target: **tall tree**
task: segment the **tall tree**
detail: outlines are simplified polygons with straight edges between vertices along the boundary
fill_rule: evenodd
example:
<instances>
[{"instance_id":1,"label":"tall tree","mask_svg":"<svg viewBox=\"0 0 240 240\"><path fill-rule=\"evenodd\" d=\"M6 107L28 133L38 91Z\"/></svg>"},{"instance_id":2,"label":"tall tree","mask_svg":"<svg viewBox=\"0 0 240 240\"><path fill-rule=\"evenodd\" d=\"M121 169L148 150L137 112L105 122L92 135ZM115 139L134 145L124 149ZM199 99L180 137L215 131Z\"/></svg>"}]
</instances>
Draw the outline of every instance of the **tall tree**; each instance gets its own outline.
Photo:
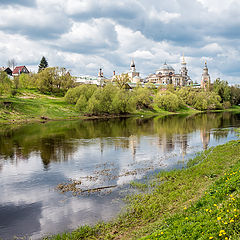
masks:
<instances>
[{"instance_id":1,"label":"tall tree","mask_svg":"<svg viewBox=\"0 0 240 240\"><path fill-rule=\"evenodd\" d=\"M113 81L114 82L116 82L116 84L120 89L124 89L127 88L128 81L129 83L130 81L128 74L124 74L124 73L120 75L116 75Z\"/></svg>"},{"instance_id":2,"label":"tall tree","mask_svg":"<svg viewBox=\"0 0 240 240\"><path fill-rule=\"evenodd\" d=\"M39 72L44 69L48 67L48 63L45 57L43 56L38 67L38 72Z\"/></svg>"},{"instance_id":3,"label":"tall tree","mask_svg":"<svg viewBox=\"0 0 240 240\"><path fill-rule=\"evenodd\" d=\"M222 102L226 102L231 100L231 88L229 86L227 81L220 80L220 78L218 78L218 80L217 78L213 84L213 88L214 92L215 92L221 97L222 101Z\"/></svg>"},{"instance_id":4,"label":"tall tree","mask_svg":"<svg viewBox=\"0 0 240 240\"><path fill-rule=\"evenodd\" d=\"M17 64L17 63L14 58L13 59L9 59L7 65L8 63L8 67L12 69L13 71L14 69Z\"/></svg>"}]
</instances>

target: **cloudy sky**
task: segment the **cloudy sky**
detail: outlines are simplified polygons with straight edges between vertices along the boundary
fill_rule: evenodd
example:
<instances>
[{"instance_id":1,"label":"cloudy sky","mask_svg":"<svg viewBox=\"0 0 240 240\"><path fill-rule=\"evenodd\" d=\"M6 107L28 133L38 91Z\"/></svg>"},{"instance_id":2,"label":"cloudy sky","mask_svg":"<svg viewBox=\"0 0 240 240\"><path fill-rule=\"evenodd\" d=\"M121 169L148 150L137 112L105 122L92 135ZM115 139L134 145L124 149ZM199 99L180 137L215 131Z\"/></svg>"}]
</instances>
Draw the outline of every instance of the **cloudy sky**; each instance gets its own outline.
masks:
<instances>
[{"instance_id":1,"label":"cloudy sky","mask_svg":"<svg viewBox=\"0 0 240 240\"><path fill-rule=\"evenodd\" d=\"M137 69L143 77L154 72L166 61L178 71L180 67L180 57L184 51L186 58L190 75L194 81L200 81L203 64L207 60L212 80L220 77L232 84L240 82L240 0L234 0L121 0L117 1L109 0L0 0L0 66L6 66L8 59L14 58L19 65L25 65L31 70L35 72L43 54L47 59L50 66L59 66L69 68L73 75L96 75L100 66L103 68L106 77L110 77L114 69L118 74L128 70L131 59L134 58Z\"/></svg>"}]
</instances>

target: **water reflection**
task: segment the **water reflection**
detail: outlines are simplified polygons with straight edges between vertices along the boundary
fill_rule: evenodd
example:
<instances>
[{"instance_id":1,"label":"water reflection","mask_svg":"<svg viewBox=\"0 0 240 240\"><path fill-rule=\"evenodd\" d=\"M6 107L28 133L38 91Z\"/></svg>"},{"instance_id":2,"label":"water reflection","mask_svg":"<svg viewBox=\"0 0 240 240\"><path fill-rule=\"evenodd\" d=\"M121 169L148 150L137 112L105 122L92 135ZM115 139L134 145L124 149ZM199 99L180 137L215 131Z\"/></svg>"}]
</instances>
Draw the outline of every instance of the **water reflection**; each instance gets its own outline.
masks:
<instances>
[{"instance_id":1,"label":"water reflection","mask_svg":"<svg viewBox=\"0 0 240 240\"><path fill-rule=\"evenodd\" d=\"M56 122L50 122L43 124L32 124L14 128L10 126L0 127L0 175L1 179L0 188L0 219L9 219L5 222L0 221L0 237L4 235L4 239L10 239L16 234L33 236L33 239L47 233L53 233L74 228L81 224L93 223L99 220L107 220L114 216L120 210L121 196L125 194L125 183L135 179L140 179L149 172L158 171L162 169L182 167L186 164L186 160L201 150L236 138L233 128L240 126L240 115L228 113L212 113L210 114L200 114L193 116L174 116L150 118L130 118L99 120L91 120ZM71 193L61 194L54 189L58 184L71 179L81 179L83 188L92 188L100 186L116 185L122 186L112 190L112 194L108 195L100 194L73 197ZM29 219L33 219L28 230L22 226L28 225Z\"/></svg>"},{"instance_id":2,"label":"water reflection","mask_svg":"<svg viewBox=\"0 0 240 240\"><path fill-rule=\"evenodd\" d=\"M164 152L170 152L174 149L176 142L181 142L183 155L187 153L188 139L187 134L200 129L200 134L203 146L203 149L207 149L210 138L210 130L232 126L239 124L239 117L228 112L224 113L199 114L194 116L184 117L186 116L170 116L162 118L132 118L101 120L66 122L53 122L42 124L33 124L15 129L5 129L0 132L0 158L7 160L16 165L21 161L28 160L31 152L40 152L43 165L47 170L50 162L62 162L67 161L71 158L73 153L77 151L79 143L76 139L83 139L80 144L86 146L97 143L91 139L98 139L100 152L103 153L105 146L113 144L116 150L120 148L125 149L131 149L133 158L135 157L140 141L141 136L158 136L158 143ZM223 137L227 137L229 129L221 131L217 131L212 134L215 139L219 139Z\"/></svg>"},{"instance_id":3,"label":"water reflection","mask_svg":"<svg viewBox=\"0 0 240 240\"><path fill-rule=\"evenodd\" d=\"M14 226L14 235L17 237L22 235L26 227L32 229L32 231L39 231L41 228L40 221L42 209L42 204L38 202L37 203L29 204L24 204L20 205L10 204L2 206L0 206L0 216L5 216L0 218L0 225L3 230L2 232L0 229L0 235L2 239L6 239L9 238L9 231L11 231L13 226Z\"/></svg>"}]
</instances>

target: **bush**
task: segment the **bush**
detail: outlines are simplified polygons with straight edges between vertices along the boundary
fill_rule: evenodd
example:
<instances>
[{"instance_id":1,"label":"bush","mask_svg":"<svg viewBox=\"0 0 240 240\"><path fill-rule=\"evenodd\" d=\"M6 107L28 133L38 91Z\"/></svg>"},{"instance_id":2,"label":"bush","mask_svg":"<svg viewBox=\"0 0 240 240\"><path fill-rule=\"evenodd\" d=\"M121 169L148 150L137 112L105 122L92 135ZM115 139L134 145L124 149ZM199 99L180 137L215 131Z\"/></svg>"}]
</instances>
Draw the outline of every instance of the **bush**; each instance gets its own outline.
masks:
<instances>
[{"instance_id":1,"label":"bush","mask_svg":"<svg viewBox=\"0 0 240 240\"><path fill-rule=\"evenodd\" d=\"M87 102L90 99L93 94L97 89L97 86L95 85L81 85L79 86L74 88L70 88L65 95L65 101L66 101L71 104L76 104L81 95L85 96Z\"/></svg>"},{"instance_id":2,"label":"bush","mask_svg":"<svg viewBox=\"0 0 240 240\"><path fill-rule=\"evenodd\" d=\"M223 108L225 109L229 109L231 106L231 104L228 100L227 102L223 102Z\"/></svg>"},{"instance_id":3,"label":"bush","mask_svg":"<svg viewBox=\"0 0 240 240\"><path fill-rule=\"evenodd\" d=\"M112 106L114 113L121 114L133 112L136 108L136 105L133 100L129 91L123 90L119 90L115 95L113 99Z\"/></svg>"},{"instance_id":4,"label":"bush","mask_svg":"<svg viewBox=\"0 0 240 240\"><path fill-rule=\"evenodd\" d=\"M86 110L87 104L87 100L85 96L83 95L81 95L78 100L76 104L76 110L84 112Z\"/></svg>"},{"instance_id":5,"label":"bush","mask_svg":"<svg viewBox=\"0 0 240 240\"><path fill-rule=\"evenodd\" d=\"M209 110L222 109L221 98L221 97L214 92L199 92L198 94L197 92L193 100L193 107L197 109L198 110Z\"/></svg>"},{"instance_id":6,"label":"bush","mask_svg":"<svg viewBox=\"0 0 240 240\"><path fill-rule=\"evenodd\" d=\"M136 106L137 109L151 108L152 98L151 96L152 92L151 93L151 88L145 87L146 88L139 87L135 89L134 89L132 93L132 101Z\"/></svg>"},{"instance_id":7,"label":"bush","mask_svg":"<svg viewBox=\"0 0 240 240\"><path fill-rule=\"evenodd\" d=\"M113 107L112 103L115 95L118 91L120 91L119 88L116 87L111 84L109 84L105 86L105 87L97 89L93 94L89 100L88 103L86 110L87 113L90 114L98 115L101 114L109 114L116 113L113 111Z\"/></svg>"},{"instance_id":8,"label":"bush","mask_svg":"<svg viewBox=\"0 0 240 240\"><path fill-rule=\"evenodd\" d=\"M181 102L176 94L172 93L168 91L164 92L161 92L157 94L154 100L158 107L163 109L167 111L175 111L179 109L181 105Z\"/></svg>"}]
</instances>

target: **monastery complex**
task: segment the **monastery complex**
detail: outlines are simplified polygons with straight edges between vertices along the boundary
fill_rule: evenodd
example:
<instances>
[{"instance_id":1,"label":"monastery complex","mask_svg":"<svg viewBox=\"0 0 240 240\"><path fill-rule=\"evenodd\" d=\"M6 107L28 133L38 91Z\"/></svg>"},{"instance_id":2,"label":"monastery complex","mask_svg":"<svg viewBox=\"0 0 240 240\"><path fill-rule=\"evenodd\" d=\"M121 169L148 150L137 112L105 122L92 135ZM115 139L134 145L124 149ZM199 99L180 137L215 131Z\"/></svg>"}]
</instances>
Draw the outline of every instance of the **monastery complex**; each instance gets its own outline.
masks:
<instances>
[{"instance_id":1,"label":"monastery complex","mask_svg":"<svg viewBox=\"0 0 240 240\"><path fill-rule=\"evenodd\" d=\"M201 84L194 83L190 76L188 75L188 71L187 64L183 55L181 62L181 67L179 72L177 73L173 67L165 62L162 66L153 73L149 74L146 78L141 78L140 73L136 70L136 66L134 60L131 61L130 66L130 70L126 73L129 79L129 86L132 87L136 86L136 84L141 84L143 85L147 83L152 83L155 87L164 86L171 84L175 87L192 86L198 88L208 89L211 83L210 78L208 71L207 63L206 61L204 66L201 78ZM105 78L102 69L100 68L99 72L97 77L82 76L78 82L86 83L90 83L94 84L101 85L109 81L114 82L117 76L113 70L113 76L109 79Z\"/></svg>"}]
</instances>

